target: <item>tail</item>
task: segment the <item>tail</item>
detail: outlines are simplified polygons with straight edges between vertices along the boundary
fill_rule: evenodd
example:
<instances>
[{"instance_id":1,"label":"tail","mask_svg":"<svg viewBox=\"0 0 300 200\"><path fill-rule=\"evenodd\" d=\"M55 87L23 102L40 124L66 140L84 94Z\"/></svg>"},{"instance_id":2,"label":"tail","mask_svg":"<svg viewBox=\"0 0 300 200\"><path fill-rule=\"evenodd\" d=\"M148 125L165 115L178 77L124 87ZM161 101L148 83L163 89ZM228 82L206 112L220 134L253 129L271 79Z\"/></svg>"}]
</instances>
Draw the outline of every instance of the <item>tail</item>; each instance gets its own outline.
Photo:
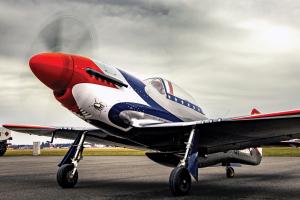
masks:
<instances>
[{"instance_id":1,"label":"tail","mask_svg":"<svg viewBox=\"0 0 300 200\"><path fill-rule=\"evenodd\" d=\"M262 113L255 108L253 108L251 112L251 115L255 115L260 114Z\"/></svg>"}]
</instances>

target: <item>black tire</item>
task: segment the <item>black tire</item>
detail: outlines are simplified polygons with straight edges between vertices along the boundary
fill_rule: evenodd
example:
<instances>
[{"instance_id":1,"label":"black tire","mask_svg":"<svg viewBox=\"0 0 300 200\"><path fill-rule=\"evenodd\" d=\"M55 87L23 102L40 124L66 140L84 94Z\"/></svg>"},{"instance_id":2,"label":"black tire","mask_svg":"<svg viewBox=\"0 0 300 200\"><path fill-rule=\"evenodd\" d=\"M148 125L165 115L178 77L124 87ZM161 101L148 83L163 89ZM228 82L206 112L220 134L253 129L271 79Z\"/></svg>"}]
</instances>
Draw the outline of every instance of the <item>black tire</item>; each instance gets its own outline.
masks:
<instances>
[{"instance_id":1,"label":"black tire","mask_svg":"<svg viewBox=\"0 0 300 200\"><path fill-rule=\"evenodd\" d=\"M227 178L233 178L235 174L234 169L231 167L227 167L226 170L226 174Z\"/></svg>"},{"instance_id":2,"label":"black tire","mask_svg":"<svg viewBox=\"0 0 300 200\"><path fill-rule=\"evenodd\" d=\"M7 142L6 141L2 141L1 143L0 141L0 156L3 156L5 153L7 149Z\"/></svg>"},{"instance_id":3,"label":"black tire","mask_svg":"<svg viewBox=\"0 0 300 200\"><path fill-rule=\"evenodd\" d=\"M191 177L188 170L185 167L181 166L173 169L170 175L169 180L169 185L171 193L175 196L180 196L187 195L189 192L191 188Z\"/></svg>"},{"instance_id":4,"label":"black tire","mask_svg":"<svg viewBox=\"0 0 300 200\"><path fill-rule=\"evenodd\" d=\"M73 188L76 184L78 180L78 172L76 169L74 176L72 176L73 168L74 170L74 165L72 164L64 164L58 169L57 176L57 181L59 185L63 188Z\"/></svg>"}]
</instances>

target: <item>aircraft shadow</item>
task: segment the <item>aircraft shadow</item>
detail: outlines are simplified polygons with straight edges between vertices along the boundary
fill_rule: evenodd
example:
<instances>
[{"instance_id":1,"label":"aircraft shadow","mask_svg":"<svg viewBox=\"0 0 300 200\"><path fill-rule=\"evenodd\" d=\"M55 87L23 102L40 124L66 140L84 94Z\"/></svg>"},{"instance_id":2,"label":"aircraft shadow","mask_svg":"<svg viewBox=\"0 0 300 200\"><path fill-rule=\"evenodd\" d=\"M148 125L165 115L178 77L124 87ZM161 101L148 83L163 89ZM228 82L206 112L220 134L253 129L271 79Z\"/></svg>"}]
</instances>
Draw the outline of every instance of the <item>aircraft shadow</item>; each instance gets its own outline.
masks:
<instances>
[{"instance_id":1,"label":"aircraft shadow","mask_svg":"<svg viewBox=\"0 0 300 200\"><path fill-rule=\"evenodd\" d=\"M201 177L199 183L193 182L192 190L188 197L180 197L179 199L227 199L299 199L300 191L298 187L293 187L293 183L300 181L300 175L291 174L288 172L283 174L269 174L265 175L259 174L244 174L231 179L228 179L219 175L209 175L209 177ZM101 181L91 180L85 180L78 185L77 190L87 190L93 193L104 195L106 192L109 197L119 199L139 199L143 198L160 199L174 199L169 192L167 179L166 181L128 180L105 180Z\"/></svg>"}]
</instances>

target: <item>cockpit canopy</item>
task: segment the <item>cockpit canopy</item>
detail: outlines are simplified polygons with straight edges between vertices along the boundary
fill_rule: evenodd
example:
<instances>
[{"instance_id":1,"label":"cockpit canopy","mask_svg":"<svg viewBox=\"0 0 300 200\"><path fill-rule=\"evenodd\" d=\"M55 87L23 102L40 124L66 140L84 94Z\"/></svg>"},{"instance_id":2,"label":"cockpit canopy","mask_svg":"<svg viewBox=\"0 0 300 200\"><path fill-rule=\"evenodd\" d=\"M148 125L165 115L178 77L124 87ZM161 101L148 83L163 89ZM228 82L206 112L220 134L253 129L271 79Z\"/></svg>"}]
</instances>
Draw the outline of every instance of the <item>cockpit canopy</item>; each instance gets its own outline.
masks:
<instances>
[{"instance_id":1,"label":"cockpit canopy","mask_svg":"<svg viewBox=\"0 0 300 200\"><path fill-rule=\"evenodd\" d=\"M159 78L150 78L143 81L144 82L146 86L150 86L156 89L161 95L165 95L168 99L177 98L188 102L194 104L196 104L196 102L194 98L189 94L185 91L175 84L165 79Z\"/></svg>"}]
</instances>

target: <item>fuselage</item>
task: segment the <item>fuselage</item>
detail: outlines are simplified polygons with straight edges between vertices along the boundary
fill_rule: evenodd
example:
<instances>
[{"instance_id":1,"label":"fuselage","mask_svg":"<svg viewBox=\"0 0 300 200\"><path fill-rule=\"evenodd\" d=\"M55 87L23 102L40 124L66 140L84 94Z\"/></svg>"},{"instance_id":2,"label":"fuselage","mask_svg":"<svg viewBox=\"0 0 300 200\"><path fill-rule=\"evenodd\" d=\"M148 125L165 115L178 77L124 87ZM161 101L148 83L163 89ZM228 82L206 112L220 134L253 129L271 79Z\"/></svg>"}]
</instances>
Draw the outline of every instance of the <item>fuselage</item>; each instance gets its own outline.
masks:
<instances>
[{"instance_id":1,"label":"fuselage","mask_svg":"<svg viewBox=\"0 0 300 200\"><path fill-rule=\"evenodd\" d=\"M196 105L195 101L189 94L173 83L162 78L150 78L143 81L132 75L115 67L110 66L79 56L56 53L38 54L32 58L30 62L31 69L38 78L45 84L53 90L55 98L65 107L82 119L100 128L104 128L110 126L126 132L130 129L130 124L136 121L167 122L173 122L194 121L206 119L205 115L200 107ZM112 77L125 83L129 87L124 87L91 75L85 69L90 68L98 72Z\"/></svg>"}]
</instances>

